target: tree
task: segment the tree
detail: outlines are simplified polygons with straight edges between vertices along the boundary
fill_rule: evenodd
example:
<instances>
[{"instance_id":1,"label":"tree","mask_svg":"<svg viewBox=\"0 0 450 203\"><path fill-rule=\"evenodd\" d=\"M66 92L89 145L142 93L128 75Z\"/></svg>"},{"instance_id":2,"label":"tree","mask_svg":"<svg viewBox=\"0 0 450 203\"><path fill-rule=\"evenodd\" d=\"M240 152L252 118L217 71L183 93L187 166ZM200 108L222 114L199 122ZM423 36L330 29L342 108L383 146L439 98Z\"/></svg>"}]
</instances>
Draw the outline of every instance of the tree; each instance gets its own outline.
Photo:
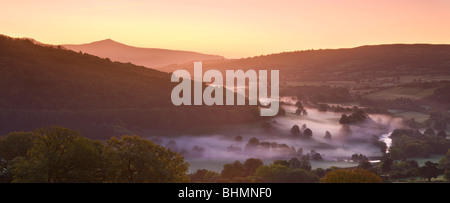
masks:
<instances>
[{"instance_id":1,"label":"tree","mask_svg":"<svg viewBox=\"0 0 450 203\"><path fill-rule=\"evenodd\" d=\"M435 135L435 131L431 128L427 128L424 132L423 134L429 136L434 136Z\"/></svg>"},{"instance_id":2,"label":"tree","mask_svg":"<svg viewBox=\"0 0 450 203\"><path fill-rule=\"evenodd\" d=\"M238 142L242 142L243 138L241 135L239 135L235 137L234 141Z\"/></svg>"},{"instance_id":3,"label":"tree","mask_svg":"<svg viewBox=\"0 0 450 203\"><path fill-rule=\"evenodd\" d=\"M421 154L424 151L420 148L422 147L417 143L410 143L408 144L407 144L404 150L404 153L409 157L415 157Z\"/></svg>"},{"instance_id":4,"label":"tree","mask_svg":"<svg viewBox=\"0 0 450 203\"><path fill-rule=\"evenodd\" d=\"M295 106L299 108L299 109L303 109L304 107L301 101L300 100L296 102Z\"/></svg>"},{"instance_id":5,"label":"tree","mask_svg":"<svg viewBox=\"0 0 450 203\"><path fill-rule=\"evenodd\" d=\"M288 162L288 167L292 169L297 169L301 168L301 164L303 164L296 158L291 158Z\"/></svg>"},{"instance_id":6,"label":"tree","mask_svg":"<svg viewBox=\"0 0 450 203\"><path fill-rule=\"evenodd\" d=\"M380 167L382 172L389 172L391 169L392 164L393 166L393 161L390 155L389 154L385 154L382 159L381 162Z\"/></svg>"},{"instance_id":7,"label":"tree","mask_svg":"<svg viewBox=\"0 0 450 203\"><path fill-rule=\"evenodd\" d=\"M364 157L362 161L359 162L358 167L361 168L368 170L368 169L372 168L372 165L367 158L368 157Z\"/></svg>"},{"instance_id":8,"label":"tree","mask_svg":"<svg viewBox=\"0 0 450 203\"><path fill-rule=\"evenodd\" d=\"M306 109L304 109L301 111L304 116L307 116L308 115L308 111L307 113Z\"/></svg>"},{"instance_id":9,"label":"tree","mask_svg":"<svg viewBox=\"0 0 450 203\"><path fill-rule=\"evenodd\" d=\"M290 133L293 135L299 135L300 133L300 129L298 125L295 125L291 128Z\"/></svg>"},{"instance_id":10,"label":"tree","mask_svg":"<svg viewBox=\"0 0 450 203\"><path fill-rule=\"evenodd\" d=\"M428 182L432 181L431 180L431 178L437 178L438 174L439 176L438 164L436 163L430 162L432 161L427 161L424 166L420 167L417 172L420 177L428 179Z\"/></svg>"},{"instance_id":11,"label":"tree","mask_svg":"<svg viewBox=\"0 0 450 203\"><path fill-rule=\"evenodd\" d=\"M190 181L192 183L202 183L204 180L203 179L205 175L208 171L209 170L203 169L198 169L197 171L189 175Z\"/></svg>"},{"instance_id":12,"label":"tree","mask_svg":"<svg viewBox=\"0 0 450 203\"><path fill-rule=\"evenodd\" d=\"M449 148L446 154L446 156L442 157L440 161L439 162L439 168L443 170L445 170L450 169L450 150Z\"/></svg>"},{"instance_id":13,"label":"tree","mask_svg":"<svg viewBox=\"0 0 450 203\"><path fill-rule=\"evenodd\" d=\"M107 175L108 182L134 182L173 183L188 182L189 178L186 173L189 165L185 162L183 157L179 154L156 144L148 140L135 135L133 136L126 135L119 138L112 137L107 143L106 156L110 164Z\"/></svg>"},{"instance_id":14,"label":"tree","mask_svg":"<svg viewBox=\"0 0 450 203\"><path fill-rule=\"evenodd\" d=\"M300 168L305 170L310 171L312 167L311 168L310 159L309 155L303 155L300 160L301 166L300 164Z\"/></svg>"},{"instance_id":15,"label":"tree","mask_svg":"<svg viewBox=\"0 0 450 203\"><path fill-rule=\"evenodd\" d=\"M304 136L308 137L312 137L313 133L311 129L307 128L306 128L303 133L304 135Z\"/></svg>"},{"instance_id":16,"label":"tree","mask_svg":"<svg viewBox=\"0 0 450 203\"><path fill-rule=\"evenodd\" d=\"M214 171L207 171L205 175L203 177L203 182L206 183L214 183L218 181L221 177L220 174Z\"/></svg>"},{"instance_id":17,"label":"tree","mask_svg":"<svg viewBox=\"0 0 450 203\"><path fill-rule=\"evenodd\" d=\"M343 114L340 119L339 122L341 124L349 124L350 122L350 121L347 115L345 114Z\"/></svg>"},{"instance_id":18,"label":"tree","mask_svg":"<svg viewBox=\"0 0 450 203\"><path fill-rule=\"evenodd\" d=\"M231 164L225 164L221 173L221 175L223 178L227 178L231 180L236 177L244 177L244 166L241 162L237 161L236 161Z\"/></svg>"},{"instance_id":19,"label":"tree","mask_svg":"<svg viewBox=\"0 0 450 203\"><path fill-rule=\"evenodd\" d=\"M305 124L303 124L301 128L301 129L303 132L306 128L307 130L307 125Z\"/></svg>"},{"instance_id":20,"label":"tree","mask_svg":"<svg viewBox=\"0 0 450 203\"><path fill-rule=\"evenodd\" d=\"M316 160L317 161L323 160L323 158L320 153L316 152L315 150L311 150L310 152L310 156L312 160Z\"/></svg>"},{"instance_id":21,"label":"tree","mask_svg":"<svg viewBox=\"0 0 450 203\"><path fill-rule=\"evenodd\" d=\"M0 138L0 183L8 183L12 181L12 177L11 168L14 162L12 161L17 157L22 157L26 156L27 152L33 145L33 134L30 132L11 132L7 136Z\"/></svg>"},{"instance_id":22,"label":"tree","mask_svg":"<svg viewBox=\"0 0 450 203\"><path fill-rule=\"evenodd\" d=\"M264 165L264 162L263 164L262 160L254 158L249 158L244 162L243 169L243 177L246 177L251 175L255 173L257 168L262 165Z\"/></svg>"},{"instance_id":23,"label":"tree","mask_svg":"<svg viewBox=\"0 0 450 203\"><path fill-rule=\"evenodd\" d=\"M311 183L318 182L318 179L316 175L302 169L291 169L284 165L277 165L273 164L269 166L262 165L258 168L255 174L261 182L268 183Z\"/></svg>"},{"instance_id":24,"label":"tree","mask_svg":"<svg viewBox=\"0 0 450 203\"><path fill-rule=\"evenodd\" d=\"M33 145L33 140L34 138L32 132L11 132L13 133L9 133L6 137L0 138L0 159L3 159L7 161L10 161L15 158L19 156L26 156L27 152Z\"/></svg>"},{"instance_id":25,"label":"tree","mask_svg":"<svg viewBox=\"0 0 450 203\"><path fill-rule=\"evenodd\" d=\"M312 171L317 175L315 176L318 176L319 178L323 178L326 174L327 173L326 170L325 170L321 168L318 168Z\"/></svg>"},{"instance_id":26,"label":"tree","mask_svg":"<svg viewBox=\"0 0 450 203\"><path fill-rule=\"evenodd\" d=\"M382 179L377 175L374 173L364 169L358 168L354 168L350 169L340 169L333 171L329 172L325 175L326 176L319 181L322 183L382 183Z\"/></svg>"},{"instance_id":27,"label":"tree","mask_svg":"<svg viewBox=\"0 0 450 203\"><path fill-rule=\"evenodd\" d=\"M258 149L260 142L256 137L252 137L254 138L251 138L248 142L245 147L245 150L249 151L253 151L257 149Z\"/></svg>"},{"instance_id":28,"label":"tree","mask_svg":"<svg viewBox=\"0 0 450 203\"><path fill-rule=\"evenodd\" d=\"M100 182L103 178L101 171L103 164L101 153L103 146L100 142L89 140L80 136L77 131L73 131L67 128L52 126L53 127L37 129L33 133L34 140L32 148L28 152L26 157L18 157L15 161L13 168L13 182L46 182L50 183L63 182Z\"/></svg>"},{"instance_id":29,"label":"tree","mask_svg":"<svg viewBox=\"0 0 450 203\"><path fill-rule=\"evenodd\" d=\"M445 170L444 175L444 179L446 179L448 183L449 181L450 183L450 169L446 169L448 170Z\"/></svg>"},{"instance_id":30,"label":"tree","mask_svg":"<svg viewBox=\"0 0 450 203\"><path fill-rule=\"evenodd\" d=\"M299 147L297 151L296 155L299 157L303 156L303 148L301 147Z\"/></svg>"},{"instance_id":31,"label":"tree","mask_svg":"<svg viewBox=\"0 0 450 203\"><path fill-rule=\"evenodd\" d=\"M324 138L327 139L331 139L332 137L330 132L328 131L326 131L325 134Z\"/></svg>"},{"instance_id":32,"label":"tree","mask_svg":"<svg viewBox=\"0 0 450 203\"><path fill-rule=\"evenodd\" d=\"M289 162L285 160L275 160L274 162L273 160L273 165L281 165L289 167Z\"/></svg>"}]
</instances>

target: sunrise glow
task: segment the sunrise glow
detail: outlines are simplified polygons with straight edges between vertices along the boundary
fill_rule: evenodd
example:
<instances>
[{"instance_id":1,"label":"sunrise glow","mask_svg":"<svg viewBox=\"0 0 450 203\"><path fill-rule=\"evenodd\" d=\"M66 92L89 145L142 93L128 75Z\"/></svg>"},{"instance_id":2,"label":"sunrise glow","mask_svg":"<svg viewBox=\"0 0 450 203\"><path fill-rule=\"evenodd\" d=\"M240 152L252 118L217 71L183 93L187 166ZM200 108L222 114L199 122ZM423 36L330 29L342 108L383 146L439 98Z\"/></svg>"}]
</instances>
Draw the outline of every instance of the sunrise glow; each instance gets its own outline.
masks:
<instances>
[{"instance_id":1,"label":"sunrise glow","mask_svg":"<svg viewBox=\"0 0 450 203\"><path fill-rule=\"evenodd\" d=\"M446 44L450 43L450 1L440 0L400 0L396 1L384 0L375 1L365 0L352 0L336 1L332 0L302 1L295 0L273 1L202 0L184 1L180 0L122 1L117 0L81 1L51 0L41 1L23 0L1 1L0 16L1 34L17 37L29 37L45 43L54 44L69 44L86 43L109 38L133 46L195 51L205 53L221 55L231 59L286 51L327 48L353 47L368 44L409 43L423 43Z\"/></svg>"}]
</instances>

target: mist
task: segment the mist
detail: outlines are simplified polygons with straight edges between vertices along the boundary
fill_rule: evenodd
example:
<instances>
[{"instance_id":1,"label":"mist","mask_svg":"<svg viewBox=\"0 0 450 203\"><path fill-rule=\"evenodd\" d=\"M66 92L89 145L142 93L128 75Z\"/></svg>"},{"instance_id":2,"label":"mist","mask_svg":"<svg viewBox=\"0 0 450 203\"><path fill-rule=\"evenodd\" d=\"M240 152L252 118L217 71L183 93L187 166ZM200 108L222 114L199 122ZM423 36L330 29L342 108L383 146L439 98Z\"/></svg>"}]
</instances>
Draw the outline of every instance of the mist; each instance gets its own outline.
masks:
<instances>
[{"instance_id":1,"label":"mist","mask_svg":"<svg viewBox=\"0 0 450 203\"><path fill-rule=\"evenodd\" d=\"M191 165L190 170L203 168L220 171L223 165L237 160L244 161L248 158L260 158L267 164L277 159L287 159L313 153L319 153L325 162L332 166L349 160L352 154L362 154L373 160L383 155L382 149L373 143L381 140L389 144L388 136L394 129L403 127L401 118L392 117L386 115L370 114L367 121L353 125L343 125L338 122L343 113L327 112L322 112L312 108L305 108L309 115L296 115L295 99L289 98L282 98L282 108L286 110L286 115L273 118L263 122L218 128L210 132L186 133L176 137L167 138L161 137L149 137L152 141L182 154ZM313 132L311 137L294 136L289 132L294 125L301 127L301 132L308 128ZM256 138L259 144L255 149L247 145L252 138ZM326 164L312 161L312 165L327 166ZM325 138L326 130L331 134L331 138Z\"/></svg>"}]
</instances>

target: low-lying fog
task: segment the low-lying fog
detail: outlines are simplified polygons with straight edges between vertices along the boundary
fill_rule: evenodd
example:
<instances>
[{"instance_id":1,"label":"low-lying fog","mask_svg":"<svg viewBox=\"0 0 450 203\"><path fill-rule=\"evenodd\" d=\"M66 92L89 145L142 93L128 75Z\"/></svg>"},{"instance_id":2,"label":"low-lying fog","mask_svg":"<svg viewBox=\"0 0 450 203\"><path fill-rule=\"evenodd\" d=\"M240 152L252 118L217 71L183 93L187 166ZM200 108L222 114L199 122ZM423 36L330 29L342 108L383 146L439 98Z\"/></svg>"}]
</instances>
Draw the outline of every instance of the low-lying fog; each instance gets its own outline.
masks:
<instances>
[{"instance_id":1,"label":"low-lying fog","mask_svg":"<svg viewBox=\"0 0 450 203\"><path fill-rule=\"evenodd\" d=\"M327 168L333 166L351 166L357 164L346 162L354 153L362 154L368 157L376 157L382 155L380 148L373 143L381 140L390 145L387 135L395 129L401 127L401 119L383 115L368 115L374 121L369 121L355 125L345 126L338 123L343 113L323 112L306 107L307 115L295 115L296 106L292 105L295 101L284 101L282 108L286 110L286 115L277 117L264 122L235 126L230 126L216 129L212 132L208 132L184 134L178 137L165 138L161 137L150 137L151 141L181 153L190 164L190 172L203 168L220 172L225 163L230 163L236 160L244 161L248 158L261 158L267 165L276 159L288 159L308 154L319 153L324 161L311 161L312 168ZM294 125L298 125L302 133L308 127L312 132L312 138L301 135L294 136L290 131ZM331 139L324 138L327 130L331 135ZM256 138L249 142L252 138Z\"/></svg>"}]
</instances>

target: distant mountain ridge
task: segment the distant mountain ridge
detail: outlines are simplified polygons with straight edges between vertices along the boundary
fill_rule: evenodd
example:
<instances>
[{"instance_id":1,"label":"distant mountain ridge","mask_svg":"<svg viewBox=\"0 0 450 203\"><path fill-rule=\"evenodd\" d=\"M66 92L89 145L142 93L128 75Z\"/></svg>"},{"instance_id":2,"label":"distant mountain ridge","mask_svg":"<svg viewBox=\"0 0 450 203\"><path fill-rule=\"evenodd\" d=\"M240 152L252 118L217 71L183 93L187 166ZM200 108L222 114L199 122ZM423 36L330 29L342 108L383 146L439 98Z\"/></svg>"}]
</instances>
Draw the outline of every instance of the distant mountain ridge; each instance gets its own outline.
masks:
<instances>
[{"instance_id":1,"label":"distant mountain ridge","mask_svg":"<svg viewBox=\"0 0 450 203\"><path fill-rule=\"evenodd\" d=\"M82 52L98 56L104 58L108 58L113 61L117 61L125 63L129 62L138 65L144 66L149 68L153 68L175 64L180 64L193 61L216 60L221 60L225 58L221 56L205 54L189 51L172 50L155 48L145 48L130 46L110 39L103 40L85 44L73 45L75 44L70 44L60 45L66 48L77 52L81 51Z\"/></svg>"}]
</instances>

